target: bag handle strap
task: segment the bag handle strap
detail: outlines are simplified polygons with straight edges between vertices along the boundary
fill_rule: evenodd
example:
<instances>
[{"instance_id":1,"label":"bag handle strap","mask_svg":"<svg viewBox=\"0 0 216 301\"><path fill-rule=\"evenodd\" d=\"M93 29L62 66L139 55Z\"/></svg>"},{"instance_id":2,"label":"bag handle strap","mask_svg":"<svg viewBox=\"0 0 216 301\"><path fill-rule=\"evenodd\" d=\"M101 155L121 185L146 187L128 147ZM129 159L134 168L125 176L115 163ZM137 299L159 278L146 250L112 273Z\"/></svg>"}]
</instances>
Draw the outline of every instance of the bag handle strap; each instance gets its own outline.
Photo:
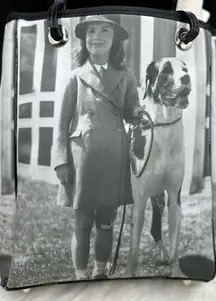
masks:
<instances>
[{"instance_id":1,"label":"bag handle strap","mask_svg":"<svg viewBox=\"0 0 216 301\"><path fill-rule=\"evenodd\" d=\"M51 44L55 46L61 46L65 44L68 40L68 32L65 27L59 24L58 23L58 19L63 11L66 10L66 0L54 0L53 4L50 7L48 11L47 26L48 24L48 39Z\"/></svg>"},{"instance_id":2,"label":"bag handle strap","mask_svg":"<svg viewBox=\"0 0 216 301\"><path fill-rule=\"evenodd\" d=\"M183 15L185 13L189 14L189 17L191 17L191 21L189 22L190 26L190 30L189 31L185 28L180 28L176 35L176 39L175 42L178 47L182 50L186 50L190 48L192 46L192 42L196 37L198 34L200 29L199 27L199 23L198 19L201 19L202 9L204 0L177 0L176 7L176 11L181 11ZM187 36L189 42L185 43L184 38L185 34ZM182 39L178 38L182 36Z\"/></svg>"},{"instance_id":3,"label":"bag handle strap","mask_svg":"<svg viewBox=\"0 0 216 301\"><path fill-rule=\"evenodd\" d=\"M190 3L198 2L200 3L204 0L179 0L177 5L178 7L177 12L182 22L187 22L189 25L189 30L185 28L181 28L177 33L175 40L176 45L183 50L189 49L193 40L198 36L200 28L198 20L196 16L192 11L192 6L186 6L181 4L186 3ZM55 46L61 46L65 44L68 40L68 32L66 28L58 23L58 19L63 11L66 10L66 0L54 0L54 2L51 6L48 12L47 25L48 23L48 38L51 44ZM188 11L184 9L179 9L185 7L190 10Z\"/></svg>"}]
</instances>

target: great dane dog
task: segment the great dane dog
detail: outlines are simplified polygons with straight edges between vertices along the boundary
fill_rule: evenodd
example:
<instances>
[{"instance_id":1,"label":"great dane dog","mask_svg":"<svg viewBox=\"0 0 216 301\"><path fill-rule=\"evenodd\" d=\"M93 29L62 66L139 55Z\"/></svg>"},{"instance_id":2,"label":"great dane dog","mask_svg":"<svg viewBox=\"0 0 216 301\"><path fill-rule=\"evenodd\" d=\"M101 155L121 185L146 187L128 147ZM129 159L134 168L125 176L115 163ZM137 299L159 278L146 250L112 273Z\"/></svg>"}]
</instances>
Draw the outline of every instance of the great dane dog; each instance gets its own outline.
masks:
<instances>
[{"instance_id":1,"label":"great dane dog","mask_svg":"<svg viewBox=\"0 0 216 301\"><path fill-rule=\"evenodd\" d=\"M131 218L130 245L129 256L125 272L125 277L130 277L135 276L141 235L143 227L146 204L150 197L153 206L153 210L157 214L153 214L153 222L151 232L158 244L165 257L169 256L169 262L172 272L172 277L178 277L182 274L179 266L178 253L178 243L181 225L181 203L180 198L182 185L184 176L185 162L184 137L184 130L182 118L184 109L189 105L188 98L191 91L191 81L186 64L182 61L176 58L171 58L167 57L150 63L147 68L146 73L144 92L144 106L153 121L153 129L154 137L149 158L144 170L140 177L134 177L132 172L131 178L134 202ZM164 207L164 193L166 190L168 197L168 213L169 235L170 251L167 252L160 237L158 240L154 232L160 230L155 229L154 224L160 229L160 222L154 221L157 216L160 218Z\"/></svg>"}]
</instances>

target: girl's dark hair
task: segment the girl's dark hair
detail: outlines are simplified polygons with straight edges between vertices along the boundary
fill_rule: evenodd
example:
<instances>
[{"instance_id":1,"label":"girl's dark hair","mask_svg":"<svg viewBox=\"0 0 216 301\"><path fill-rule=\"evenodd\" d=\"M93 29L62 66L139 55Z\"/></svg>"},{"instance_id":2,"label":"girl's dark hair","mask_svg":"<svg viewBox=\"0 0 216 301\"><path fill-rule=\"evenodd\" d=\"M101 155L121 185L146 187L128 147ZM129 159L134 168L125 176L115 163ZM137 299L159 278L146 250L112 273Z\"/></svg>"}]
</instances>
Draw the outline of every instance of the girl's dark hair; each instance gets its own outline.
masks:
<instances>
[{"instance_id":1,"label":"girl's dark hair","mask_svg":"<svg viewBox=\"0 0 216 301\"><path fill-rule=\"evenodd\" d=\"M123 43L115 34L112 46L110 52L109 61L113 68L117 70L122 70L126 68L127 66L125 58L125 53ZM77 66L81 66L85 63L89 56L89 53L86 47L86 43L85 40L81 40L81 43L80 48L77 52L74 59Z\"/></svg>"}]
</instances>

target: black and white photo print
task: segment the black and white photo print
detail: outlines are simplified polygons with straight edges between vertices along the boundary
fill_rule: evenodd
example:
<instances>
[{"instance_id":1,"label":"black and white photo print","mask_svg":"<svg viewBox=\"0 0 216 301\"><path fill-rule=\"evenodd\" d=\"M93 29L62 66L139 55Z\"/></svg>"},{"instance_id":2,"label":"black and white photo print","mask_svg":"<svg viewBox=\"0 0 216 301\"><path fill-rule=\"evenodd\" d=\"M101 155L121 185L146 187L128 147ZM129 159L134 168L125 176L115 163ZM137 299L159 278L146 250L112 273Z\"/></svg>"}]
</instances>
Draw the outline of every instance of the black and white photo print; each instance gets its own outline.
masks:
<instances>
[{"instance_id":1,"label":"black and white photo print","mask_svg":"<svg viewBox=\"0 0 216 301\"><path fill-rule=\"evenodd\" d=\"M49 41L47 22L43 20L19 20L17 24L17 43L16 47L17 68L10 67L7 71L10 77L14 77L15 103L5 95L2 99L2 105L10 103L15 110L17 197L17 212L14 237L13 256L7 287L11 288L63 282L108 279L161 277L190 279L210 281L214 276L214 240L212 226L212 192L210 160L211 80L211 34L203 28L188 50L180 50L175 43L175 33L183 24L174 20L155 17L124 14L102 14L77 17L65 17L60 20L68 32L68 42L57 48Z\"/></svg>"}]
</instances>

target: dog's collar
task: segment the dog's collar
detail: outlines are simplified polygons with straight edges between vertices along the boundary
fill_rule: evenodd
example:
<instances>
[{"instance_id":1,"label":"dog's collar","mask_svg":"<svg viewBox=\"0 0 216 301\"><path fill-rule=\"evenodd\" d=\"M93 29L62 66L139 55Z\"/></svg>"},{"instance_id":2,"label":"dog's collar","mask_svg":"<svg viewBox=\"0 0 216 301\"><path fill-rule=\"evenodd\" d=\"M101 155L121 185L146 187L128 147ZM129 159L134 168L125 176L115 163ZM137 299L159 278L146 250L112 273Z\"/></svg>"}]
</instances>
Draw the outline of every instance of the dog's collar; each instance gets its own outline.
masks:
<instances>
[{"instance_id":1,"label":"dog's collar","mask_svg":"<svg viewBox=\"0 0 216 301\"><path fill-rule=\"evenodd\" d=\"M149 120L142 120L142 123L141 128L144 130L151 129L149 128L156 127L167 126L172 125L176 123L182 119L182 116L181 116L175 120L171 122L162 123L151 121L151 119Z\"/></svg>"},{"instance_id":2,"label":"dog's collar","mask_svg":"<svg viewBox=\"0 0 216 301\"><path fill-rule=\"evenodd\" d=\"M176 123L182 119L182 116L181 116L175 120L171 122L163 123L158 123L154 122L152 123L154 127L162 126L166 126L171 125Z\"/></svg>"}]
</instances>

